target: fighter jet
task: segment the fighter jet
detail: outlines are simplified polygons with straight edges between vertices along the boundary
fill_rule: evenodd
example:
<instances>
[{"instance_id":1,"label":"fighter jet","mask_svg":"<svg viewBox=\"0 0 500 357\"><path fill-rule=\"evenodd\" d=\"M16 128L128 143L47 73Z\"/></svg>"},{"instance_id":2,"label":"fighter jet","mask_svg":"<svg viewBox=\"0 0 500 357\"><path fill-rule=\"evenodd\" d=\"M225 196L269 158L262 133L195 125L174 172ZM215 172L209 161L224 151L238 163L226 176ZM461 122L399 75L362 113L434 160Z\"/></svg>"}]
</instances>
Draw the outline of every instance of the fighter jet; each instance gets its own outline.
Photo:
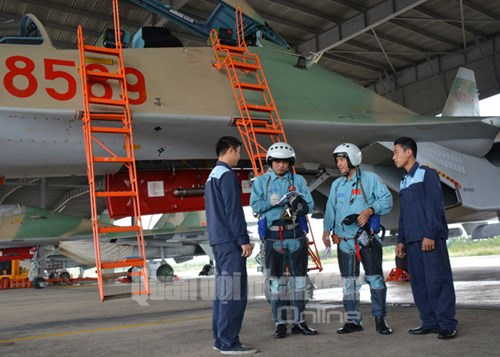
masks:
<instances>
[{"instance_id":1,"label":"fighter jet","mask_svg":"<svg viewBox=\"0 0 500 357\"><path fill-rule=\"evenodd\" d=\"M53 260L63 263L63 268L69 268L74 266L85 267L95 267L95 259L92 238L92 225L89 219L62 214L39 208L20 205L0 205L0 249L16 247L34 247L38 250L34 256L37 261L33 262L35 267L43 269L51 264L45 264ZM153 273L159 279L168 280L174 276L174 268L166 262L165 258L173 258L177 264L191 259L195 256L211 254L206 233L206 220L204 210L195 212L183 212L162 216L152 229L144 230L147 259L161 259L161 263ZM137 255L136 237L126 232L102 234L101 253L104 260L118 260ZM104 214L100 218L101 224L110 226L114 223Z\"/></svg>"},{"instance_id":2,"label":"fighter jet","mask_svg":"<svg viewBox=\"0 0 500 357\"><path fill-rule=\"evenodd\" d=\"M351 142L362 148L364 168L378 173L398 197L400 174L391 161L393 140L401 136L411 136L419 143L419 161L438 170L443 186L449 222L468 221L495 217L500 209L500 193L497 182L500 175L500 145L496 140L500 125L500 117L478 117L478 95L472 71L460 69L442 117L421 116L334 73L314 64L316 58L299 58L247 3L236 1L244 4L243 12L249 28L250 51L258 55L286 131L287 139L297 152L296 169L309 179L317 203L316 212L321 216L332 177L338 174L332 156L333 149L342 142ZM140 182L147 195L142 196L147 203L155 199L158 205L145 204L144 214L186 211L200 208L203 184L197 177L196 170L214 165L214 144L223 135L239 136L233 120L240 115L228 75L214 67L215 57L212 47L179 47L179 41L172 41L170 32L163 40L156 38L161 31L143 30L134 35L124 52L132 114L136 158L141 175L141 166L153 171ZM5 179L38 177L86 175L86 159L81 125L82 101L77 50L59 50L53 47L45 29L34 15L27 15L22 21L20 35L0 37L0 126L0 176ZM92 84L91 92L96 96L111 98L118 89L103 81ZM100 164L98 174L105 175L107 181L119 180L119 166ZM85 59L94 71L108 71L111 64L100 56ZM191 171L186 176L198 186L173 184L163 176L174 177L187 168ZM398 212L397 207L383 222L387 229L396 229ZM123 202L114 204L109 200L109 213L122 212ZM249 92L247 99L261 105L262 98ZM244 156L241 165L242 169L250 168ZM119 149L123 144L117 141L108 145ZM235 1L222 2L231 8ZM253 74L247 73L247 79L251 83ZM152 183L161 185L151 191ZM234 18L228 27L234 26Z\"/></svg>"}]
</instances>

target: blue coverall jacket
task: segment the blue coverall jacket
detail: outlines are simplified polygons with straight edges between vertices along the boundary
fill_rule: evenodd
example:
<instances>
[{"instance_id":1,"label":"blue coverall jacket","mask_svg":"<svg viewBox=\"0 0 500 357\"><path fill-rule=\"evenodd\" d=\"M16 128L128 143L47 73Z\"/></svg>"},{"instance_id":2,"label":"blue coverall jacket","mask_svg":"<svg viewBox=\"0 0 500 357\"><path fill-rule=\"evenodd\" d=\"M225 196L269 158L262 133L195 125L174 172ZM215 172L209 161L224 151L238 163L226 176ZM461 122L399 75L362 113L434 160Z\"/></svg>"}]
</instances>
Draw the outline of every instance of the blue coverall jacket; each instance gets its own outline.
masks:
<instances>
[{"instance_id":1,"label":"blue coverall jacket","mask_svg":"<svg viewBox=\"0 0 500 357\"><path fill-rule=\"evenodd\" d=\"M398 243L406 244L412 242L421 241L424 237L435 240L438 238L447 239L448 235L448 230L447 223L444 212L444 207L439 176L436 171L420 164L417 161L410 170L403 178L400 184L400 196L401 212L399 222Z\"/></svg>"},{"instance_id":2,"label":"blue coverall jacket","mask_svg":"<svg viewBox=\"0 0 500 357\"><path fill-rule=\"evenodd\" d=\"M205 198L206 214L208 225L208 234L210 245L215 245L235 241L241 246L249 243L249 237L241 200L241 191L240 186L235 174L229 165L219 160L210 174L206 183L205 192Z\"/></svg>"}]
</instances>

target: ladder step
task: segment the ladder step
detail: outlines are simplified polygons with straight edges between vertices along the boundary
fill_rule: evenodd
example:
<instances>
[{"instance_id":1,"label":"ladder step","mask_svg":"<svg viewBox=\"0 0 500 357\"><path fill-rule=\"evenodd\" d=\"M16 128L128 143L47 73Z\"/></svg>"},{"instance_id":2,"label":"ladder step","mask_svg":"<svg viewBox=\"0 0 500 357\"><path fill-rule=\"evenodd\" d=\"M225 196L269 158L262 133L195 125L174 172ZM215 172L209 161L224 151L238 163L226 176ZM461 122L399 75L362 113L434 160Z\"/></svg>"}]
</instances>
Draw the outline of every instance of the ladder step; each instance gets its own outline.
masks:
<instances>
[{"instance_id":1,"label":"ladder step","mask_svg":"<svg viewBox=\"0 0 500 357\"><path fill-rule=\"evenodd\" d=\"M240 87L243 89L259 91L263 92L264 91L268 88L267 87L263 85L248 83L244 82L240 82Z\"/></svg>"},{"instance_id":2,"label":"ladder step","mask_svg":"<svg viewBox=\"0 0 500 357\"><path fill-rule=\"evenodd\" d=\"M133 159L129 157L94 157L93 161L95 162L102 163L132 163L133 161Z\"/></svg>"},{"instance_id":3,"label":"ladder step","mask_svg":"<svg viewBox=\"0 0 500 357\"><path fill-rule=\"evenodd\" d=\"M124 78L123 74L105 72L95 71L86 71L87 77L93 78L106 79L110 79L123 80Z\"/></svg>"},{"instance_id":4,"label":"ladder step","mask_svg":"<svg viewBox=\"0 0 500 357\"><path fill-rule=\"evenodd\" d=\"M99 234L100 233L115 233L128 232L139 231L140 227L136 225L132 226L116 226L102 227L98 227Z\"/></svg>"},{"instance_id":5,"label":"ladder step","mask_svg":"<svg viewBox=\"0 0 500 357\"><path fill-rule=\"evenodd\" d=\"M120 55L120 50L116 48L109 48L93 46L89 45L85 45L84 47L84 51L94 53L104 54L118 56Z\"/></svg>"},{"instance_id":6,"label":"ladder step","mask_svg":"<svg viewBox=\"0 0 500 357\"><path fill-rule=\"evenodd\" d=\"M104 127L92 126L91 129L92 132L99 133L118 134L126 134L130 133L130 130L128 128L118 127Z\"/></svg>"},{"instance_id":7,"label":"ladder step","mask_svg":"<svg viewBox=\"0 0 500 357\"><path fill-rule=\"evenodd\" d=\"M102 191L98 192L95 192L97 198L98 197L131 197L136 196L136 193L132 191Z\"/></svg>"},{"instance_id":8,"label":"ladder step","mask_svg":"<svg viewBox=\"0 0 500 357\"><path fill-rule=\"evenodd\" d=\"M259 153L254 155L257 160L260 160L265 161L266 159L266 153Z\"/></svg>"},{"instance_id":9,"label":"ladder step","mask_svg":"<svg viewBox=\"0 0 500 357\"><path fill-rule=\"evenodd\" d=\"M255 134L274 135L278 135L283 134L283 131L281 130L276 129L258 128L253 128L253 130Z\"/></svg>"},{"instance_id":10,"label":"ladder step","mask_svg":"<svg viewBox=\"0 0 500 357\"><path fill-rule=\"evenodd\" d=\"M101 98L93 97L88 97L89 103L96 104L108 105L117 106L125 106L126 104L127 103L123 100L117 100Z\"/></svg>"},{"instance_id":11,"label":"ladder step","mask_svg":"<svg viewBox=\"0 0 500 357\"><path fill-rule=\"evenodd\" d=\"M232 119L231 125L234 126L243 126L250 121L252 122L253 127L265 127L273 122L270 118L246 118L236 117Z\"/></svg>"},{"instance_id":12,"label":"ladder step","mask_svg":"<svg viewBox=\"0 0 500 357\"><path fill-rule=\"evenodd\" d=\"M112 272L114 273L110 273L102 274L102 279L105 280L113 280L126 276L130 276L130 273L128 272Z\"/></svg>"},{"instance_id":13,"label":"ladder step","mask_svg":"<svg viewBox=\"0 0 500 357\"><path fill-rule=\"evenodd\" d=\"M257 71L259 68L259 66L257 65L246 63L241 62L233 61L234 67L245 71Z\"/></svg>"},{"instance_id":14,"label":"ladder step","mask_svg":"<svg viewBox=\"0 0 500 357\"><path fill-rule=\"evenodd\" d=\"M144 266L144 260L141 258L132 258L130 259L126 259L118 261L112 261L102 262L101 264L101 268L104 269L111 269L116 268L133 266L142 267Z\"/></svg>"},{"instance_id":15,"label":"ladder step","mask_svg":"<svg viewBox=\"0 0 500 357\"><path fill-rule=\"evenodd\" d=\"M246 49L242 47L226 45L220 44L220 48L218 49L219 51L228 50L229 52L238 53L244 53L248 51Z\"/></svg>"},{"instance_id":16,"label":"ladder step","mask_svg":"<svg viewBox=\"0 0 500 357\"><path fill-rule=\"evenodd\" d=\"M130 298L132 297L132 293L130 292L126 293L122 293L118 294L106 295L103 297L103 301L115 300L118 299L126 298Z\"/></svg>"},{"instance_id":17,"label":"ladder step","mask_svg":"<svg viewBox=\"0 0 500 357\"><path fill-rule=\"evenodd\" d=\"M275 108L267 106L261 105L250 104L246 104L247 109L251 111L266 112L270 113L271 112L275 111Z\"/></svg>"},{"instance_id":18,"label":"ladder step","mask_svg":"<svg viewBox=\"0 0 500 357\"><path fill-rule=\"evenodd\" d=\"M275 129L268 127L273 122L269 119L253 118L246 119L240 118L234 118L231 124L237 127L243 128L247 127L250 131L249 125L251 121L253 129L254 134L274 135L280 135L284 134L283 129Z\"/></svg>"},{"instance_id":19,"label":"ladder step","mask_svg":"<svg viewBox=\"0 0 500 357\"><path fill-rule=\"evenodd\" d=\"M125 117L123 113L92 113L91 111L90 115L90 119L93 120L98 120L117 121L123 121L124 117Z\"/></svg>"}]
</instances>

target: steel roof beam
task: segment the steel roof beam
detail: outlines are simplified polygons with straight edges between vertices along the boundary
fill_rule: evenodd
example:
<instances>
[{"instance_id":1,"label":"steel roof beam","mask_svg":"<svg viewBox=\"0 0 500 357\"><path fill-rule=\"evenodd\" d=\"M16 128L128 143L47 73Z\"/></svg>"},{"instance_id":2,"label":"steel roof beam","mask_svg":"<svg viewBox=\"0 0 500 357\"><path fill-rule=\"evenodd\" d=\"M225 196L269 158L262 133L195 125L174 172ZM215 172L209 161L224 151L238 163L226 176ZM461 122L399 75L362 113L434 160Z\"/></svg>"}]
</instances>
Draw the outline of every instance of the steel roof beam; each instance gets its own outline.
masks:
<instances>
[{"instance_id":1,"label":"steel roof beam","mask_svg":"<svg viewBox=\"0 0 500 357\"><path fill-rule=\"evenodd\" d=\"M365 60L355 56L347 54L337 54L325 53L322 57L335 61L341 61L354 66L375 72L389 69L391 68L386 67L378 62Z\"/></svg>"},{"instance_id":2,"label":"steel roof beam","mask_svg":"<svg viewBox=\"0 0 500 357\"><path fill-rule=\"evenodd\" d=\"M488 35L480 31L470 28L472 27L466 26L464 23L464 30L469 33L475 36L478 36L483 38L487 38L489 36ZM433 18L438 18L443 17L439 14L433 11L420 7L418 9L414 9L417 11ZM451 26L459 29L462 30L462 19L458 25L455 21L452 22L444 20L443 22Z\"/></svg>"},{"instance_id":3,"label":"steel roof beam","mask_svg":"<svg viewBox=\"0 0 500 357\"><path fill-rule=\"evenodd\" d=\"M485 9L468 0L451 0L453 1L457 3L458 3L462 2L464 6L477 12L484 16L497 20L500 20L500 17L496 16L495 15L491 13L491 11Z\"/></svg>"},{"instance_id":4,"label":"steel roof beam","mask_svg":"<svg viewBox=\"0 0 500 357\"><path fill-rule=\"evenodd\" d=\"M382 51L375 47L359 43L359 42L352 39L347 45L361 49L362 51L354 51L344 50L346 51L336 49L328 51L331 53L352 53L379 54L383 54ZM415 62L410 58L404 56L406 55L412 55L416 52L402 52L386 51L386 53L395 59L402 62L412 64ZM417 52L420 54L420 51Z\"/></svg>"},{"instance_id":5,"label":"steel roof beam","mask_svg":"<svg viewBox=\"0 0 500 357\"><path fill-rule=\"evenodd\" d=\"M365 50L362 49L358 51L354 50L342 50L335 49L327 52L333 54L337 53L358 54L374 54L383 55L382 51L374 49L370 50L369 49ZM394 55L401 55L405 56L418 55L424 54L423 52L419 51L386 51L386 53L390 55L394 58ZM425 51L425 54L433 55L445 55L450 53L452 51ZM406 60L398 58L400 61L409 63L414 64L414 61L408 59ZM351 41L349 44L352 45Z\"/></svg>"},{"instance_id":6,"label":"steel roof beam","mask_svg":"<svg viewBox=\"0 0 500 357\"><path fill-rule=\"evenodd\" d=\"M265 20L283 25L291 28L300 30L304 32L312 34L316 34L317 30L297 23L288 21L284 19L268 14L261 12L260 13Z\"/></svg>"},{"instance_id":7,"label":"steel roof beam","mask_svg":"<svg viewBox=\"0 0 500 357\"><path fill-rule=\"evenodd\" d=\"M330 29L299 45L298 52L303 53L327 51L340 45L406 12L424 3L429 0L386 0L373 7L356 15L350 19L342 23L337 25Z\"/></svg>"},{"instance_id":8,"label":"steel roof beam","mask_svg":"<svg viewBox=\"0 0 500 357\"><path fill-rule=\"evenodd\" d=\"M379 38L384 40L385 41L393 43L401 47L405 47L417 52L424 53L426 53L427 49L419 46L417 46L412 43L405 41L402 40L398 38L378 32L378 34L377 32Z\"/></svg>"},{"instance_id":9,"label":"steel roof beam","mask_svg":"<svg viewBox=\"0 0 500 357\"><path fill-rule=\"evenodd\" d=\"M399 19L395 19L390 21L390 23L405 29L433 40L439 42L446 44L452 47L458 47L462 44L448 39L444 37L417 27L404 22L404 21Z\"/></svg>"},{"instance_id":10,"label":"steel roof beam","mask_svg":"<svg viewBox=\"0 0 500 357\"><path fill-rule=\"evenodd\" d=\"M378 44L381 49L383 54L390 66L393 73L396 73L396 70L393 65L382 44L379 39L375 30L375 29L372 28L371 30Z\"/></svg>"},{"instance_id":11,"label":"steel roof beam","mask_svg":"<svg viewBox=\"0 0 500 357\"><path fill-rule=\"evenodd\" d=\"M389 91L400 90L417 82L436 76L436 72L440 76L449 71L461 66L476 65L480 61L493 60L496 56L500 56L500 51L497 44L500 43L500 33L487 40L479 41L473 46L469 46L467 50L468 51L467 58L463 53L462 47L457 51L452 52L446 55L432 58L427 58L414 66L398 70L398 86L394 89L389 89ZM494 88L497 93L500 91L496 81L500 78L500 69L494 66L489 69L495 73L491 76L493 85L490 86L490 92ZM388 92L384 87L380 81L368 87L381 95L386 95Z\"/></svg>"},{"instance_id":12,"label":"steel roof beam","mask_svg":"<svg viewBox=\"0 0 500 357\"><path fill-rule=\"evenodd\" d=\"M302 13L305 14L319 18L335 23L335 24L339 22L339 19L325 14L325 13L314 10L304 6L299 5L288 0L266 0L266 1L277 4L282 5L286 8L292 9Z\"/></svg>"},{"instance_id":13,"label":"steel roof beam","mask_svg":"<svg viewBox=\"0 0 500 357\"><path fill-rule=\"evenodd\" d=\"M434 22L449 22L462 23L462 20L460 19L447 18L443 17L439 18L421 17L413 17L401 16L397 18L397 20L408 21ZM474 19L467 19L463 21L466 23L498 23L500 20L494 20ZM391 20L391 24L392 22L396 20Z\"/></svg>"},{"instance_id":14,"label":"steel roof beam","mask_svg":"<svg viewBox=\"0 0 500 357\"><path fill-rule=\"evenodd\" d=\"M93 13L88 11L88 9L78 9L71 6L64 5L48 0L41 1L25 0L17 0L15 1L31 5L40 6L50 9L60 11L64 13L70 12L77 15L82 18L86 19L89 18L103 21L113 24L113 18L110 13L107 15L99 13ZM121 19L120 24L124 26L136 27L140 27L141 23L125 19Z\"/></svg>"},{"instance_id":15,"label":"steel roof beam","mask_svg":"<svg viewBox=\"0 0 500 357\"><path fill-rule=\"evenodd\" d=\"M363 7L356 5L353 1L345 0L328 0L331 2L336 4L356 11L361 12L365 10Z\"/></svg>"}]
</instances>

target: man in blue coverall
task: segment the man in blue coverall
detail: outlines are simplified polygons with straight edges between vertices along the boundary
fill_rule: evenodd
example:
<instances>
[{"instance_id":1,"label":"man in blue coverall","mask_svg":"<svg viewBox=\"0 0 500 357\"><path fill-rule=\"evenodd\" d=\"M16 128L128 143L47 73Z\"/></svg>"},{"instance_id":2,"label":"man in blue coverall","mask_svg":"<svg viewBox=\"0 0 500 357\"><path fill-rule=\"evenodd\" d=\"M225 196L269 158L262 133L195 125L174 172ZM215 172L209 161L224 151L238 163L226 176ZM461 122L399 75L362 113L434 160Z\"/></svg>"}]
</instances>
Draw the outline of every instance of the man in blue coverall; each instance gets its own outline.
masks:
<instances>
[{"instance_id":1,"label":"man in blue coverall","mask_svg":"<svg viewBox=\"0 0 500 357\"><path fill-rule=\"evenodd\" d=\"M266 159L272 170L258 177L253 183L250 204L254 212L260 216L259 225L259 233L264 235L264 255L265 267L270 277L270 292L272 312L272 318L276 325L274 338L283 338L287 336L287 319L286 315L287 289L290 294L293 318L292 334L315 335L317 331L308 327L306 323L304 314L306 301L306 282L308 258L307 224L305 216L313 210L314 202L304 178L300 175L294 174L292 167L295 161L295 151L288 143L278 142L269 147ZM295 195L297 191L299 195L293 197L300 200L301 209L297 209L298 205L287 206L289 199L282 199L287 193ZM289 275L288 279L283 275L287 268Z\"/></svg>"},{"instance_id":2,"label":"man in blue coverall","mask_svg":"<svg viewBox=\"0 0 500 357\"><path fill-rule=\"evenodd\" d=\"M247 301L247 294L248 288L247 279L246 260L252 252L241 200L241 189L236 176L232 169L237 165L240 158L241 143L236 137L227 136L220 138L216 145L217 163L208 178L205 187L205 204L209 242L215 257L215 291L212 323L214 342L213 348L226 355L244 355L256 353L257 349L241 344L239 337Z\"/></svg>"},{"instance_id":3,"label":"man in blue coverall","mask_svg":"<svg viewBox=\"0 0 500 357\"><path fill-rule=\"evenodd\" d=\"M370 225L370 217L374 215L383 215L389 213L393 205L392 196L386 186L376 174L360 170L359 166L362 160L362 154L358 147L349 143L344 143L335 148L333 155L342 176L333 181L325 212L323 240L327 247L331 245L329 237L331 231L334 244L338 245L338 261L342 279L344 296L343 301L346 316L346 320L342 328L338 329L337 333L344 334L363 330L359 305L360 301L359 292L361 287L360 276L360 260L365 272L365 280L370 286L372 309L372 314L375 318L375 326L378 333L387 335L392 333L392 329L386 324L386 297L387 289L383 275L382 264L382 243L379 236L370 232L371 239L364 245L358 242L358 238L366 225Z\"/></svg>"},{"instance_id":4,"label":"man in blue coverall","mask_svg":"<svg viewBox=\"0 0 500 357\"><path fill-rule=\"evenodd\" d=\"M438 333L438 339L451 339L457 336L457 321L455 317L455 294L451 269L446 242L448 231L444 210L440 179L436 171L420 164L416 161L417 149L416 141L405 136L394 141L394 154L393 159L397 168L403 168L405 172L400 184L400 214L398 236L398 243L396 247L396 255L402 259L408 253L408 264L413 297L420 314L421 326L409 330L409 334L420 335L432 333Z\"/></svg>"}]
</instances>

